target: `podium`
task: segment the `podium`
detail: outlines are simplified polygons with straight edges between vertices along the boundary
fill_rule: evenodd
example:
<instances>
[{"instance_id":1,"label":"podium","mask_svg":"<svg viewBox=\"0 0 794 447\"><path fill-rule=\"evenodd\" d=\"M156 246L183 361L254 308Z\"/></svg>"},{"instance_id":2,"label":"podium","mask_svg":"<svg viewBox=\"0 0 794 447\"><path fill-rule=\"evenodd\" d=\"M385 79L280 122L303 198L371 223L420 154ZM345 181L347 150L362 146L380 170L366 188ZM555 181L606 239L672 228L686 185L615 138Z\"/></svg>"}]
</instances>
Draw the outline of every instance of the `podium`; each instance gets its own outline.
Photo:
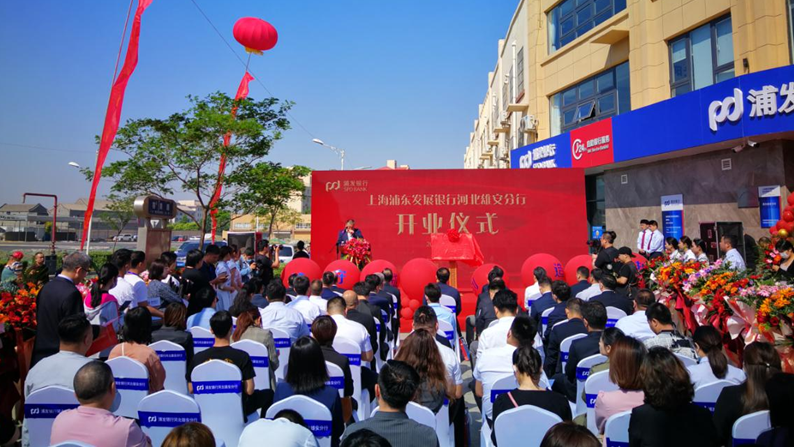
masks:
<instances>
[{"instance_id":1,"label":"podium","mask_svg":"<svg viewBox=\"0 0 794 447\"><path fill-rule=\"evenodd\" d=\"M450 263L450 286L458 288L458 262L463 262L471 266L476 267L483 264L484 258L479 245L473 235L468 233L461 234L453 230L446 233L437 233L431 234L431 259L434 261L446 261Z\"/></svg>"}]
</instances>

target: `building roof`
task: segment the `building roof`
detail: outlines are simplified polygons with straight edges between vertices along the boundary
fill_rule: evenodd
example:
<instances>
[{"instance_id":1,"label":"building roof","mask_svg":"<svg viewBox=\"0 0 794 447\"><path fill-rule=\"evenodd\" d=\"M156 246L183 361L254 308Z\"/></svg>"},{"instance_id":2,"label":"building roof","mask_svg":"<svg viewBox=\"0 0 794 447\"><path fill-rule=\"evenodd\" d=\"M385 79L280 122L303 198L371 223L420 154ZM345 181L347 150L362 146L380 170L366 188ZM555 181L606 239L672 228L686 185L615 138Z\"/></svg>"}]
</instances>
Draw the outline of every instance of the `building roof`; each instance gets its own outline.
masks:
<instances>
[{"instance_id":1,"label":"building roof","mask_svg":"<svg viewBox=\"0 0 794 447\"><path fill-rule=\"evenodd\" d=\"M22 213L24 212L29 213L35 211L39 208L46 213L46 209L42 204L37 203L35 204L5 204L0 207L0 212L11 212Z\"/></svg>"}]
</instances>

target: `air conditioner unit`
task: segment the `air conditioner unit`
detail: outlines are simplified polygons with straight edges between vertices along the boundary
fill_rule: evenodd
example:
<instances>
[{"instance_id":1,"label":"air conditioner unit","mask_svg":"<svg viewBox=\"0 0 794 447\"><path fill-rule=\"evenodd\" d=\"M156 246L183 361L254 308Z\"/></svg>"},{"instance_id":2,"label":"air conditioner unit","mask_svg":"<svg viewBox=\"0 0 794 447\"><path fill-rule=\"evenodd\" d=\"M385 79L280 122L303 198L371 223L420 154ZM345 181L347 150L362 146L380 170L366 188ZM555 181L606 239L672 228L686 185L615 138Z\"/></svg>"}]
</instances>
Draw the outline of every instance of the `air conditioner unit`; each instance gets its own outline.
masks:
<instances>
[{"instance_id":1,"label":"air conditioner unit","mask_svg":"<svg viewBox=\"0 0 794 447\"><path fill-rule=\"evenodd\" d=\"M510 125L510 121L506 113L502 112L500 115L500 124L503 126L508 126Z\"/></svg>"},{"instance_id":2,"label":"air conditioner unit","mask_svg":"<svg viewBox=\"0 0 794 447\"><path fill-rule=\"evenodd\" d=\"M533 115L527 115L523 117L521 122L524 132L530 133L531 132L535 132L537 128L537 121Z\"/></svg>"}]
</instances>

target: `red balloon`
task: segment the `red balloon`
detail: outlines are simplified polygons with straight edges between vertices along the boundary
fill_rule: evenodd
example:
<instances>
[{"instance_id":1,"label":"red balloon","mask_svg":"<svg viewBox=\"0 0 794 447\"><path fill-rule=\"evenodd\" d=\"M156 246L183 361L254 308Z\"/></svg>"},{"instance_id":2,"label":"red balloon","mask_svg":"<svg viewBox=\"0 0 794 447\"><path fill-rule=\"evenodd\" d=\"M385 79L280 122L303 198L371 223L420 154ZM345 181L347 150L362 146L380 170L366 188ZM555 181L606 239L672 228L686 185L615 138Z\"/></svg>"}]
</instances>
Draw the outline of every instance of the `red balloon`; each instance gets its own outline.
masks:
<instances>
[{"instance_id":1,"label":"red balloon","mask_svg":"<svg viewBox=\"0 0 794 447\"><path fill-rule=\"evenodd\" d=\"M424 289L427 284L436 282L436 277L437 265L430 260L425 258L416 258L409 261L403 266L400 279L401 287L411 299L420 300L424 295Z\"/></svg>"},{"instance_id":2,"label":"red balloon","mask_svg":"<svg viewBox=\"0 0 794 447\"><path fill-rule=\"evenodd\" d=\"M789 205L794 206L794 193L793 193L789 195L787 200Z\"/></svg>"},{"instance_id":3,"label":"red balloon","mask_svg":"<svg viewBox=\"0 0 794 447\"><path fill-rule=\"evenodd\" d=\"M541 267L545 269L547 276L552 280L565 280L565 272L561 262L555 257L549 254L541 253L530 256L524 263L521 270L523 283L527 286L534 284L534 277L533 272L536 267Z\"/></svg>"},{"instance_id":4,"label":"red balloon","mask_svg":"<svg viewBox=\"0 0 794 447\"><path fill-rule=\"evenodd\" d=\"M399 277L398 272L394 264L389 261L385 260L374 260L369 263L361 270L361 274L360 278L362 279L371 274L380 273L387 268L388 268L392 271L393 275L392 285L396 287L398 285Z\"/></svg>"},{"instance_id":5,"label":"red balloon","mask_svg":"<svg viewBox=\"0 0 794 447\"><path fill-rule=\"evenodd\" d=\"M293 274L297 274L301 276L305 276L309 278L309 280L321 279L322 271L317 263L311 259L303 258L294 259L287 264L282 273L282 281L285 287L288 287L288 278Z\"/></svg>"},{"instance_id":6,"label":"red balloon","mask_svg":"<svg viewBox=\"0 0 794 447\"><path fill-rule=\"evenodd\" d=\"M789 222L790 222L794 221L794 212L790 211L791 210L787 210L783 212L782 216L784 221Z\"/></svg>"},{"instance_id":7,"label":"red balloon","mask_svg":"<svg viewBox=\"0 0 794 447\"><path fill-rule=\"evenodd\" d=\"M414 311L408 307L403 307L401 310L400 314L403 319L408 319L412 318Z\"/></svg>"},{"instance_id":8,"label":"red balloon","mask_svg":"<svg viewBox=\"0 0 794 447\"><path fill-rule=\"evenodd\" d=\"M783 209L784 213L786 211L790 211L794 212L794 206L789 205L787 206Z\"/></svg>"},{"instance_id":9,"label":"red balloon","mask_svg":"<svg viewBox=\"0 0 794 447\"><path fill-rule=\"evenodd\" d=\"M400 323L400 332L406 332L406 333L411 331L413 323L412 318L401 318Z\"/></svg>"},{"instance_id":10,"label":"red balloon","mask_svg":"<svg viewBox=\"0 0 794 447\"><path fill-rule=\"evenodd\" d=\"M346 290L350 290L354 284L358 282L360 277L360 272L357 266L348 260L337 260L332 262L325 268L324 272L333 272L337 277L337 286Z\"/></svg>"},{"instance_id":11,"label":"red balloon","mask_svg":"<svg viewBox=\"0 0 794 447\"><path fill-rule=\"evenodd\" d=\"M573 284L577 282L576 276L576 272L579 267L585 267L589 270L592 269L592 255L578 255L569 260L564 269L566 281L570 284ZM522 279L524 279L524 283L527 284L527 282L523 275L523 270L522 272ZM529 273L532 276L531 270ZM534 283L534 278L532 278L532 279Z\"/></svg>"},{"instance_id":12,"label":"red balloon","mask_svg":"<svg viewBox=\"0 0 794 447\"><path fill-rule=\"evenodd\" d=\"M779 225L779 229L784 229L789 233L790 233L794 232L794 222L783 222Z\"/></svg>"},{"instance_id":13,"label":"red balloon","mask_svg":"<svg viewBox=\"0 0 794 447\"><path fill-rule=\"evenodd\" d=\"M235 39L246 48L246 51L260 53L272 49L276 44L278 40L278 34L275 28L270 24L262 19L251 17L246 17L238 20L233 27L233 34Z\"/></svg>"},{"instance_id":14,"label":"red balloon","mask_svg":"<svg viewBox=\"0 0 794 447\"><path fill-rule=\"evenodd\" d=\"M488 284L488 275L493 268L497 266L506 272L506 270L500 265L492 263L488 263L480 266L473 272L470 281L473 292L474 291L475 295L479 295L483 287ZM505 284L507 285L507 279L508 278L504 277Z\"/></svg>"},{"instance_id":15,"label":"red balloon","mask_svg":"<svg viewBox=\"0 0 794 447\"><path fill-rule=\"evenodd\" d=\"M645 267L647 263L647 259L643 256L637 253L635 253L632 257L632 261L634 262L636 266L638 271Z\"/></svg>"},{"instance_id":16,"label":"red balloon","mask_svg":"<svg viewBox=\"0 0 794 447\"><path fill-rule=\"evenodd\" d=\"M777 236L777 232L778 232L777 226L770 228L769 231L772 236Z\"/></svg>"},{"instance_id":17,"label":"red balloon","mask_svg":"<svg viewBox=\"0 0 794 447\"><path fill-rule=\"evenodd\" d=\"M411 309L412 313L416 311L422 304L422 301L416 299L412 299L411 301L410 299L409 308Z\"/></svg>"}]
</instances>

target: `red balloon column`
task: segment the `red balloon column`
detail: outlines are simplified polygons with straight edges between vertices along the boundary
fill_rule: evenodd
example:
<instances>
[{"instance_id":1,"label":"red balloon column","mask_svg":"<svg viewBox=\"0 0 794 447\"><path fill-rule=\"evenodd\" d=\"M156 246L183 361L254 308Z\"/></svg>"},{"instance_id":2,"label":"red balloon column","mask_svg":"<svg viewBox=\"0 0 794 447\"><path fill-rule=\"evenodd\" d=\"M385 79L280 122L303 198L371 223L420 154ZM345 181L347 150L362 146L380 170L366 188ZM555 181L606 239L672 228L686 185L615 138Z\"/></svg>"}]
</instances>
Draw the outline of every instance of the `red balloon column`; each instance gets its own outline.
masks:
<instances>
[{"instance_id":1,"label":"red balloon column","mask_svg":"<svg viewBox=\"0 0 794 447\"><path fill-rule=\"evenodd\" d=\"M361 277L362 279L371 274L379 273L387 268L391 270L394 276L392 283L392 285L396 287L398 283L398 272L394 264L386 260L373 260L364 267L361 271Z\"/></svg>"},{"instance_id":2,"label":"red balloon column","mask_svg":"<svg viewBox=\"0 0 794 447\"><path fill-rule=\"evenodd\" d=\"M401 328L410 328L414 311L421 306L422 300L424 296L424 289L427 284L436 282L436 275L437 267L435 263L428 259L424 258L416 258L409 261L403 266L401 274L401 287L404 291L402 305L401 319Z\"/></svg>"},{"instance_id":3,"label":"red balloon column","mask_svg":"<svg viewBox=\"0 0 794 447\"><path fill-rule=\"evenodd\" d=\"M561 262L555 257L549 254L541 253L530 256L524 263L521 270L523 283L527 286L534 284L534 279L533 272L536 267L540 267L544 268L548 276L552 281L565 279L565 272Z\"/></svg>"},{"instance_id":4,"label":"red balloon column","mask_svg":"<svg viewBox=\"0 0 794 447\"><path fill-rule=\"evenodd\" d=\"M322 271L318 264L314 260L303 258L294 259L287 264L282 273L282 281L285 287L288 287L288 279L292 274L296 274L308 277L310 281L317 279L321 279Z\"/></svg>"},{"instance_id":5,"label":"red balloon column","mask_svg":"<svg viewBox=\"0 0 794 447\"><path fill-rule=\"evenodd\" d=\"M278 34L275 28L270 24L262 19L251 17L246 17L238 20L233 27L233 35L236 40L245 47L247 52L261 55L265 51L272 49L278 43Z\"/></svg>"},{"instance_id":6,"label":"red balloon column","mask_svg":"<svg viewBox=\"0 0 794 447\"><path fill-rule=\"evenodd\" d=\"M477 296L479 295L483 287L488 284L488 275L493 268L497 266L506 272L506 270L500 265L492 263L488 263L480 266L472 273L471 280L471 286L474 294ZM507 278L503 278L506 284L507 286Z\"/></svg>"},{"instance_id":7,"label":"red balloon column","mask_svg":"<svg viewBox=\"0 0 794 447\"><path fill-rule=\"evenodd\" d=\"M788 206L785 207L782 213L782 218L776 224L776 225L769 229L771 235L782 239L786 239L794 233L794 192L787 197Z\"/></svg>"},{"instance_id":8,"label":"red balloon column","mask_svg":"<svg viewBox=\"0 0 794 447\"><path fill-rule=\"evenodd\" d=\"M565 271L565 279L568 284L572 284L577 283L576 272L579 267L585 267L591 270L593 261L591 255L580 255L572 258L568 262L565 266L564 273Z\"/></svg>"},{"instance_id":9,"label":"red balloon column","mask_svg":"<svg viewBox=\"0 0 794 447\"><path fill-rule=\"evenodd\" d=\"M337 260L332 262L325 268L324 272L333 272L337 277L337 286L346 290L350 290L354 284L358 282L360 278L360 272L357 266L348 260Z\"/></svg>"}]
</instances>

